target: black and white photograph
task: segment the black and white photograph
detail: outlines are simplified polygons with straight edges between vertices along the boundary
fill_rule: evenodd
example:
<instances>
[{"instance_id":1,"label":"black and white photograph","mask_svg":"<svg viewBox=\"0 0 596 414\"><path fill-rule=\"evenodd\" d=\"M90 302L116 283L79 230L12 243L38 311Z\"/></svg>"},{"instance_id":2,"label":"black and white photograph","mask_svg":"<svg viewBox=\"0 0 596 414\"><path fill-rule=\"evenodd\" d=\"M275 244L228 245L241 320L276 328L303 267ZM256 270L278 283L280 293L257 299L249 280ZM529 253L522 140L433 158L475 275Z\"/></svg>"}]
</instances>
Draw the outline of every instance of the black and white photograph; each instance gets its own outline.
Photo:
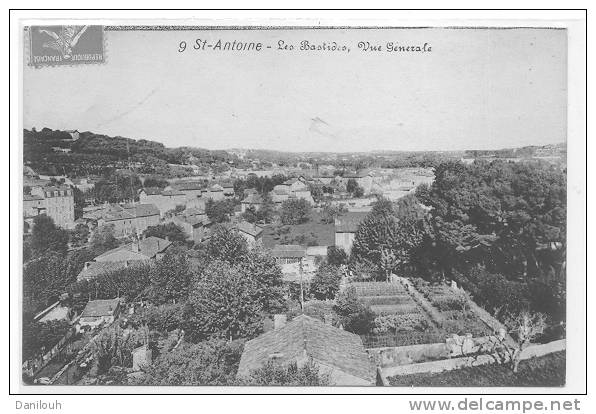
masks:
<instances>
[{"instance_id":1,"label":"black and white photograph","mask_svg":"<svg viewBox=\"0 0 596 414\"><path fill-rule=\"evenodd\" d=\"M586 241L567 232L570 218L569 190L585 198L585 183L574 182L567 172L586 160L568 156L568 146L585 147L585 137L569 124L570 32L562 22L527 24L440 23L418 24L390 21L356 24L347 19L335 23L225 20L102 20L90 19L21 21L20 29L20 136L9 137L22 156L10 179L19 185L19 209L10 213L20 232L11 236L20 275L9 276L19 292L19 313L10 316L19 329L18 348L10 350L18 365L21 392L141 392L147 389L232 389L251 392L267 389L335 389L347 394L365 389L409 390L477 387L476 392L493 392L504 387L564 393L570 378L568 349L580 350L571 337L585 327L585 315L571 314L570 284L585 295L585 278L567 248L584 251Z\"/></svg>"}]
</instances>

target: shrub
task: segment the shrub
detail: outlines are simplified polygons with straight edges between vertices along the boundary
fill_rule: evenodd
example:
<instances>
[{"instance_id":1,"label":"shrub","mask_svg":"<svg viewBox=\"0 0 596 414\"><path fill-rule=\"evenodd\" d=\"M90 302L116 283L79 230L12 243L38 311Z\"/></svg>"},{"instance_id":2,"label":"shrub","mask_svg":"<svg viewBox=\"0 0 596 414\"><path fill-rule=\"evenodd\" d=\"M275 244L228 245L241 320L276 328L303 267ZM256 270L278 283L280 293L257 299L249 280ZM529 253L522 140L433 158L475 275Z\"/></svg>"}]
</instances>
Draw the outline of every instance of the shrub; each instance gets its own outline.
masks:
<instances>
[{"instance_id":1,"label":"shrub","mask_svg":"<svg viewBox=\"0 0 596 414\"><path fill-rule=\"evenodd\" d=\"M390 332L393 333L407 331L417 331L422 332L429 329L430 325L427 319L421 313L409 313L411 314L395 315L386 315L375 317L373 332L377 334Z\"/></svg>"},{"instance_id":2,"label":"shrub","mask_svg":"<svg viewBox=\"0 0 596 414\"><path fill-rule=\"evenodd\" d=\"M358 298L356 291L353 287L349 287L338 295L336 299L336 303L334 309L338 315L345 330L358 334L365 334L371 331L375 316L371 309L363 304Z\"/></svg>"}]
</instances>

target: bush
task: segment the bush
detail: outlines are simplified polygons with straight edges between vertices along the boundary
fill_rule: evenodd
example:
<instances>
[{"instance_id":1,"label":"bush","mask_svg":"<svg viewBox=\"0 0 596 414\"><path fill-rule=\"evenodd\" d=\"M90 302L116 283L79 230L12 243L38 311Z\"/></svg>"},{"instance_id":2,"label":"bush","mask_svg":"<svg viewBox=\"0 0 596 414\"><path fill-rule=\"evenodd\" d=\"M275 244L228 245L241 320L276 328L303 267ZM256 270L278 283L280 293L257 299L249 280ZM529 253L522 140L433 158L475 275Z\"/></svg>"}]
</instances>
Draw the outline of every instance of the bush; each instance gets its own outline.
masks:
<instances>
[{"instance_id":1,"label":"bush","mask_svg":"<svg viewBox=\"0 0 596 414\"><path fill-rule=\"evenodd\" d=\"M373 332L377 334L390 332L393 333L407 331L416 331L423 332L427 330L431 327L427 319L421 313L409 313L411 314L395 315L385 315L375 318Z\"/></svg>"},{"instance_id":2,"label":"bush","mask_svg":"<svg viewBox=\"0 0 596 414\"><path fill-rule=\"evenodd\" d=\"M310 292L315 298L320 300L333 299L339 289L341 280L343 275L338 267L331 265L319 267L312 280L310 286Z\"/></svg>"},{"instance_id":3,"label":"bush","mask_svg":"<svg viewBox=\"0 0 596 414\"><path fill-rule=\"evenodd\" d=\"M357 297L356 291L353 287L349 287L338 295L334 309L338 315L345 330L358 334L365 334L371 332L373 325L375 316L371 309L363 304Z\"/></svg>"}]
</instances>

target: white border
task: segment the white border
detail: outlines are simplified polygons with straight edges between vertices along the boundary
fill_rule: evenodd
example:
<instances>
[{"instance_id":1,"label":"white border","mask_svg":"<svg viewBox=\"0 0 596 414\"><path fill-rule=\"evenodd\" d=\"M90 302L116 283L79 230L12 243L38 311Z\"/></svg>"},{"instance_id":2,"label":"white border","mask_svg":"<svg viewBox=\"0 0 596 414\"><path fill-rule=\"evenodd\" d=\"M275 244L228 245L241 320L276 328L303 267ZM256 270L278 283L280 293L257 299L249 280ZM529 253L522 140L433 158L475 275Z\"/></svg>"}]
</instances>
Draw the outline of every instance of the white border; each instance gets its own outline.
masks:
<instances>
[{"instance_id":1,"label":"white border","mask_svg":"<svg viewBox=\"0 0 596 414\"><path fill-rule=\"evenodd\" d=\"M10 155L11 168L10 201L12 216L20 214L21 141L22 127L20 112L21 92L19 86L22 80L19 67L23 60L16 39L22 39L19 19L56 18L81 19L93 15L89 22L98 22L98 18L108 18L101 24L146 24L156 18L167 19L185 18L182 24L203 25L210 24L247 25L247 17L253 25L287 25L432 26L548 26L567 27L569 35L568 57L569 61L568 166L568 299L568 364L567 385L564 389L540 388L525 389L513 388L485 389L469 388L417 388L410 391L417 393L494 393L513 394L526 392L535 393L580 393L584 391L585 355L584 323L585 307L585 205L586 200L585 127L585 27L582 12L494 11L490 12L468 11L408 11L404 12L370 11L349 12L343 11L303 11L299 12L265 11L232 12L228 11L172 11L122 11L78 12L50 11L46 12L20 12L11 14L11 33L12 43L10 71L13 76L10 85L11 146ZM19 303L14 298L20 298L19 276L21 271L20 251L20 220L11 218L10 225L12 247L10 272L11 286L10 294L11 318L11 346L13 350L20 346ZM143 387L138 391L167 393L182 392L223 392L288 393L289 389L214 387L166 388ZM406 393L411 390L403 388L375 388L296 389L297 392L332 393L358 392L369 393ZM57 389L42 387L33 391L102 393L107 392L134 392L134 388L61 387ZM11 357L11 392L29 391L29 386L25 391L20 385L20 359ZM168 399L149 398L152 409L169 407ZM104 411L105 406L95 407L85 404L89 412ZM268 20L263 24L263 18L286 19L282 20ZM226 19L214 23L212 19ZM101 399L107 403L109 399Z\"/></svg>"}]
</instances>

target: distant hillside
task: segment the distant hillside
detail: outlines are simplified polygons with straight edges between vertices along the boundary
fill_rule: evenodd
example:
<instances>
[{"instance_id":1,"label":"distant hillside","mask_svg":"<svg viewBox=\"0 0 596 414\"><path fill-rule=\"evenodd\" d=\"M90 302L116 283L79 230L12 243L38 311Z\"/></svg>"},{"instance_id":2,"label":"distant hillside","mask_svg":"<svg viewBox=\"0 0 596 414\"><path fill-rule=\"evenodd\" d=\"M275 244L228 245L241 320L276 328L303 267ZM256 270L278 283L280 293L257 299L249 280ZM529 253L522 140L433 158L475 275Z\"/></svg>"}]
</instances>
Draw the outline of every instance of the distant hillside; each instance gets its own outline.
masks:
<instances>
[{"instance_id":1,"label":"distant hillside","mask_svg":"<svg viewBox=\"0 0 596 414\"><path fill-rule=\"evenodd\" d=\"M121 168L127 166L129 161L140 168L142 173L153 173L168 174L168 164L176 164L195 165L205 169L212 168L221 168L237 161L237 157L224 151L213 151L205 149L185 147L175 148L167 148L162 143L143 139L137 140L118 136L112 137L91 132L81 132L75 141L69 132L45 128L39 131L24 129L24 163L40 173L53 174L68 174L77 175L100 174L104 172L106 168Z\"/></svg>"}]
</instances>

